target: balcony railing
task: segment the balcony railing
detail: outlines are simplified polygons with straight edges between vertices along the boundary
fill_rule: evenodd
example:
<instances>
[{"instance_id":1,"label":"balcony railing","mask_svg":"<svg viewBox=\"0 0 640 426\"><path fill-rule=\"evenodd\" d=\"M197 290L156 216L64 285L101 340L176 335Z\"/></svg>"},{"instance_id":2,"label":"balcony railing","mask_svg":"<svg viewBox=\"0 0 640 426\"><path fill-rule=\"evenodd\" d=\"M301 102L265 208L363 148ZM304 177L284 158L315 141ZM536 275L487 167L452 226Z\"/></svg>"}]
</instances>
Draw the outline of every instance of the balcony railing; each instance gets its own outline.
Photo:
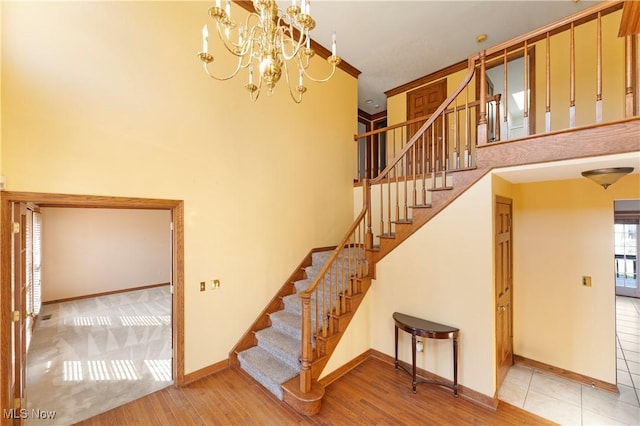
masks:
<instances>
[{"instance_id":1,"label":"balcony railing","mask_svg":"<svg viewBox=\"0 0 640 426\"><path fill-rule=\"evenodd\" d=\"M300 294L303 315L302 326L301 370L299 392L305 394L311 391L312 382L321 373L311 368L318 357L327 355L319 343L339 332L333 329L330 319L344 313L344 296L350 294L353 283L374 268L372 251L381 239L395 237L395 226L412 223L411 211L430 206L432 192L450 188L452 172L475 169L477 148L558 130L618 120L636 115L636 86L637 64L634 58L636 36L628 36L623 39L609 36L619 24L622 2L604 2L591 9L470 57L466 75L449 97L430 115L357 136L367 142L358 163L370 166L356 168L356 181L362 185L364 201L363 208L337 248L309 288ZM509 82L513 78L514 59L522 63L521 85L516 93ZM499 93L487 94L487 78ZM498 72L486 72L502 65ZM518 98L519 106L513 95L519 92ZM501 74L503 82L496 81Z\"/></svg>"},{"instance_id":2,"label":"balcony railing","mask_svg":"<svg viewBox=\"0 0 640 426\"><path fill-rule=\"evenodd\" d=\"M474 78L436 118L433 127L408 151L403 169L393 169L396 177L403 177L475 167L475 147L495 142L518 139L565 129L623 119L637 114L637 36L617 37L624 2L604 2L594 7L510 41L478 53L470 58L469 66L475 70ZM428 116L404 122L355 136L358 152L355 181L377 178L409 141Z\"/></svg>"}]
</instances>

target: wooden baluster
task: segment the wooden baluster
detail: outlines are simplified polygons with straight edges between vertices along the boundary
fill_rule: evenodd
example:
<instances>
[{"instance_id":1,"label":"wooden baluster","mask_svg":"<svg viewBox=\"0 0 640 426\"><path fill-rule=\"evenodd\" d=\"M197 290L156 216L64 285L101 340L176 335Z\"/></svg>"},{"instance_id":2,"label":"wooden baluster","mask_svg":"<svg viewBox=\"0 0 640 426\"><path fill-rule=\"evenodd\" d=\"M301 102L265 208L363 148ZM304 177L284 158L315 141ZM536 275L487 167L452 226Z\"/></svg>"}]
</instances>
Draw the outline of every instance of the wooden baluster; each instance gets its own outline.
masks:
<instances>
[{"instance_id":1,"label":"wooden baluster","mask_svg":"<svg viewBox=\"0 0 640 426\"><path fill-rule=\"evenodd\" d=\"M442 145L442 174L443 186L446 187L446 172L449 168L448 163L449 159L448 154L446 147L446 111L442 111L442 142L441 147Z\"/></svg>"},{"instance_id":2,"label":"wooden baluster","mask_svg":"<svg viewBox=\"0 0 640 426\"><path fill-rule=\"evenodd\" d=\"M396 196L395 215L395 220L398 220L400 217L400 202L399 195L400 197L399 183L398 176L396 172L398 166L397 165L393 167L393 171L395 176L395 192Z\"/></svg>"},{"instance_id":3,"label":"wooden baluster","mask_svg":"<svg viewBox=\"0 0 640 426\"><path fill-rule=\"evenodd\" d=\"M501 139L501 135L500 122L499 124L500 118L500 105L502 96L501 94L497 94L496 96L495 94L495 99L496 111L494 116L496 121L495 125L496 133L495 138L496 136L496 141L500 141Z\"/></svg>"},{"instance_id":4,"label":"wooden baluster","mask_svg":"<svg viewBox=\"0 0 640 426\"><path fill-rule=\"evenodd\" d=\"M636 110L636 101L634 98L634 92L635 70L634 63L636 63L635 54L635 48L634 35L627 35L625 38L625 109L625 117L630 117L635 116Z\"/></svg>"},{"instance_id":5,"label":"wooden baluster","mask_svg":"<svg viewBox=\"0 0 640 426\"><path fill-rule=\"evenodd\" d=\"M301 361L300 380L300 391L303 393L308 393L311 389L311 363L313 358L311 323L312 325L311 316L310 293L302 293L300 294L302 306L302 329L301 333L302 345Z\"/></svg>"},{"instance_id":6,"label":"wooden baluster","mask_svg":"<svg viewBox=\"0 0 640 426\"><path fill-rule=\"evenodd\" d=\"M468 84L465 90L465 139L464 162L464 168L469 167L470 145L471 140L470 129L471 125L470 125L469 102L469 96L468 94L469 88Z\"/></svg>"},{"instance_id":7,"label":"wooden baluster","mask_svg":"<svg viewBox=\"0 0 640 426\"><path fill-rule=\"evenodd\" d=\"M602 122L602 42L601 19L601 12L598 12L596 21L597 25L596 61L596 116L595 120L597 124Z\"/></svg>"},{"instance_id":8,"label":"wooden baluster","mask_svg":"<svg viewBox=\"0 0 640 426\"><path fill-rule=\"evenodd\" d=\"M387 174L387 196L386 200L387 210L387 222L388 234L391 235L391 222L392 218L391 213L391 204L392 200L391 195L391 183L390 176L391 175Z\"/></svg>"},{"instance_id":9,"label":"wooden baluster","mask_svg":"<svg viewBox=\"0 0 640 426\"><path fill-rule=\"evenodd\" d=\"M479 146L486 145L488 141L487 128L486 99L486 63L485 52L484 50L480 52L480 93L479 116L477 138L477 145Z\"/></svg>"},{"instance_id":10,"label":"wooden baluster","mask_svg":"<svg viewBox=\"0 0 640 426\"><path fill-rule=\"evenodd\" d=\"M403 176L404 180L404 219L408 221L408 178L405 176ZM401 162L397 164L401 167Z\"/></svg>"},{"instance_id":11,"label":"wooden baluster","mask_svg":"<svg viewBox=\"0 0 640 426\"><path fill-rule=\"evenodd\" d=\"M525 39L524 46L524 86L523 101L524 105L523 116L523 122L524 136L528 136L530 134L529 119L529 89L530 91L529 83L529 62L528 43Z\"/></svg>"},{"instance_id":12,"label":"wooden baluster","mask_svg":"<svg viewBox=\"0 0 640 426\"><path fill-rule=\"evenodd\" d=\"M572 21L570 28L570 97L569 120L569 128L573 128L576 124L575 109L575 43L574 24Z\"/></svg>"},{"instance_id":13,"label":"wooden baluster","mask_svg":"<svg viewBox=\"0 0 640 426\"><path fill-rule=\"evenodd\" d=\"M454 119L453 117L454 125L453 129L454 157L454 168L459 170L460 166L460 150L458 128L458 114L459 116L458 107L458 98L456 95L454 106Z\"/></svg>"},{"instance_id":14,"label":"wooden baluster","mask_svg":"<svg viewBox=\"0 0 640 426\"><path fill-rule=\"evenodd\" d=\"M546 66L545 77L546 92L545 99L545 133L551 132L551 112L550 105L551 99L550 76L550 34L548 31L546 34L546 41L545 68Z\"/></svg>"},{"instance_id":15,"label":"wooden baluster","mask_svg":"<svg viewBox=\"0 0 640 426\"><path fill-rule=\"evenodd\" d=\"M415 170L413 170L412 176L412 180L414 188L414 205L418 204L417 203L416 198L417 200L416 189L416 183L417 175ZM424 133L420 136L421 140L420 144L424 145ZM414 149L418 144L417 142L415 145L414 143ZM415 148L413 151L415 157L415 150L416 152ZM423 177L424 179L424 174Z\"/></svg>"},{"instance_id":16,"label":"wooden baluster","mask_svg":"<svg viewBox=\"0 0 640 426\"><path fill-rule=\"evenodd\" d=\"M436 188L436 158L435 149L436 145L435 140L435 126L432 125L431 128L431 176L432 182L431 186L432 188Z\"/></svg>"},{"instance_id":17,"label":"wooden baluster","mask_svg":"<svg viewBox=\"0 0 640 426\"><path fill-rule=\"evenodd\" d=\"M509 99L508 86L508 52L506 48L503 53L503 83L504 103L503 120L501 124L502 128L502 133L507 141L509 138L508 110Z\"/></svg>"},{"instance_id":18,"label":"wooden baluster","mask_svg":"<svg viewBox=\"0 0 640 426\"><path fill-rule=\"evenodd\" d=\"M371 194L371 186L368 179L364 179L363 184L364 205L366 206L366 227L365 248L369 250L373 249L372 215Z\"/></svg>"}]
</instances>

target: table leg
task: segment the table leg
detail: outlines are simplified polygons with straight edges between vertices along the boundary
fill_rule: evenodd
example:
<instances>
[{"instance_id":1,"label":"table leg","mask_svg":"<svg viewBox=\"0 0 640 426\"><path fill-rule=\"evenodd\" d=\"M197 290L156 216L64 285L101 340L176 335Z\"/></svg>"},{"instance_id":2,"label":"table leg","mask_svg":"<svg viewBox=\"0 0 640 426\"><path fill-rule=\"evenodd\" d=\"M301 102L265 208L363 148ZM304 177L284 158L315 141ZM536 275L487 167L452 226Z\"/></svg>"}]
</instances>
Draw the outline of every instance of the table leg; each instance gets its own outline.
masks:
<instances>
[{"instance_id":1,"label":"table leg","mask_svg":"<svg viewBox=\"0 0 640 426\"><path fill-rule=\"evenodd\" d=\"M458 391L457 376L458 364L457 366L458 358L458 346L457 337L453 337L453 364L454 386L453 388L454 392L454 396L458 398Z\"/></svg>"},{"instance_id":2,"label":"table leg","mask_svg":"<svg viewBox=\"0 0 640 426\"><path fill-rule=\"evenodd\" d=\"M413 392L415 395L416 391L416 387L417 383L416 376L416 335L412 333L412 378Z\"/></svg>"},{"instance_id":3,"label":"table leg","mask_svg":"<svg viewBox=\"0 0 640 426\"><path fill-rule=\"evenodd\" d=\"M398 328L399 327L395 326L395 364L394 362L395 370L399 369L398 368Z\"/></svg>"}]
</instances>

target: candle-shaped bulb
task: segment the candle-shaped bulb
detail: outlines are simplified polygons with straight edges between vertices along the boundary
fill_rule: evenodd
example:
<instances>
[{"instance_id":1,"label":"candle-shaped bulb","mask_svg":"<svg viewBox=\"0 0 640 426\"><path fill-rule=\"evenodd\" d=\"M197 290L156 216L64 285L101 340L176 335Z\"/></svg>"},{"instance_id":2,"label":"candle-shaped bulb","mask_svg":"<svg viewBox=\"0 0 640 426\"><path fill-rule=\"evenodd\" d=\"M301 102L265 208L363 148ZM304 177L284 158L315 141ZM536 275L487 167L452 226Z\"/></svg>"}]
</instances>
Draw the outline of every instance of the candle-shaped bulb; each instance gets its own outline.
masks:
<instances>
[{"instance_id":1,"label":"candle-shaped bulb","mask_svg":"<svg viewBox=\"0 0 640 426\"><path fill-rule=\"evenodd\" d=\"M249 79L248 84L251 85L253 84L253 65L249 65L248 69L249 73Z\"/></svg>"},{"instance_id":2,"label":"candle-shaped bulb","mask_svg":"<svg viewBox=\"0 0 640 426\"><path fill-rule=\"evenodd\" d=\"M310 4L310 0L307 0L306 8L306 12L304 12L308 15L312 14L311 13L310 8L311 8Z\"/></svg>"},{"instance_id":3,"label":"candle-shaped bulb","mask_svg":"<svg viewBox=\"0 0 640 426\"><path fill-rule=\"evenodd\" d=\"M225 7L225 11L228 17L230 17L231 10L230 1L231 0L227 0L226 3Z\"/></svg>"},{"instance_id":4,"label":"candle-shaped bulb","mask_svg":"<svg viewBox=\"0 0 640 426\"><path fill-rule=\"evenodd\" d=\"M310 43L311 39L307 31L306 44L306 48L309 49L310 49Z\"/></svg>"},{"instance_id":5,"label":"candle-shaped bulb","mask_svg":"<svg viewBox=\"0 0 640 426\"><path fill-rule=\"evenodd\" d=\"M332 39L332 55L335 56L336 56L336 34L337 33L333 32Z\"/></svg>"},{"instance_id":6,"label":"candle-shaped bulb","mask_svg":"<svg viewBox=\"0 0 640 426\"><path fill-rule=\"evenodd\" d=\"M220 8L221 6L221 0L216 0L215 3L215 7Z\"/></svg>"},{"instance_id":7,"label":"candle-shaped bulb","mask_svg":"<svg viewBox=\"0 0 640 426\"><path fill-rule=\"evenodd\" d=\"M303 86L303 74L304 72L302 68L299 71L299 86Z\"/></svg>"},{"instance_id":8,"label":"candle-shaped bulb","mask_svg":"<svg viewBox=\"0 0 640 426\"><path fill-rule=\"evenodd\" d=\"M206 25L204 25L202 30L203 48L202 52L208 53L208 30Z\"/></svg>"},{"instance_id":9,"label":"candle-shaped bulb","mask_svg":"<svg viewBox=\"0 0 640 426\"><path fill-rule=\"evenodd\" d=\"M302 13L304 14L306 10L306 0L301 0L300 8L301 12Z\"/></svg>"},{"instance_id":10,"label":"candle-shaped bulb","mask_svg":"<svg viewBox=\"0 0 640 426\"><path fill-rule=\"evenodd\" d=\"M296 0L292 0L292 6L295 7L296 5Z\"/></svg>"}]
</instances>

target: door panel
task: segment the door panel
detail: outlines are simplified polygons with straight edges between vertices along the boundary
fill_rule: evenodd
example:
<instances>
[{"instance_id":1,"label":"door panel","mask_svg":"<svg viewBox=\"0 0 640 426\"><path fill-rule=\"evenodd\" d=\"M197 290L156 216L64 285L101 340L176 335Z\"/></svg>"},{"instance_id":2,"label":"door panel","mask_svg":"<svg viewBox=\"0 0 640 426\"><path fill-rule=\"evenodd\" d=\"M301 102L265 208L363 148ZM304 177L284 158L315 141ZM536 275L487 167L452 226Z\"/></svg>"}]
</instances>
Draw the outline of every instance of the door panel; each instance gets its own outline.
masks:
<instances>
[{"instance_id":1,"label":"door panel","mask_svg":"<svg viewBox=\"0 0 640 426\"><path fill-rule=\"evenodd\" d=\"M513 362L513 331L512 324L513 320L512 297L512 256L513 252L512 243L512 207L511 200L500 198L496 201L495 216L495 294L496 302L495 306L496 318L496 344L498 385L499 387Z\"/></svg>"},{"instance_id":2,"label":"door panel","mask_svg":"<svg viewBox=\"0 0 640 426\"><path fill-rule=\"evenodd\" d=\"M431 157L435 151L435 159L448 158L442 152L442 147L441 140L443 128L443 120L440 116L434 124L433 132L426 132L423 139L416 143L414 150L411 151L407 157L407 168L408 174L413 173L415 167L415 173L420 174L430 172ZM446 100L447 94L447 89L446 78L439 81L417 89L407 93L407 120L431 115ZM409 126L408 140L417 132L424 123L424 120ZM438 164L438 169L445 166ZM434 140L436 143L433 147Z\"/></svg>"}]
</instances>

